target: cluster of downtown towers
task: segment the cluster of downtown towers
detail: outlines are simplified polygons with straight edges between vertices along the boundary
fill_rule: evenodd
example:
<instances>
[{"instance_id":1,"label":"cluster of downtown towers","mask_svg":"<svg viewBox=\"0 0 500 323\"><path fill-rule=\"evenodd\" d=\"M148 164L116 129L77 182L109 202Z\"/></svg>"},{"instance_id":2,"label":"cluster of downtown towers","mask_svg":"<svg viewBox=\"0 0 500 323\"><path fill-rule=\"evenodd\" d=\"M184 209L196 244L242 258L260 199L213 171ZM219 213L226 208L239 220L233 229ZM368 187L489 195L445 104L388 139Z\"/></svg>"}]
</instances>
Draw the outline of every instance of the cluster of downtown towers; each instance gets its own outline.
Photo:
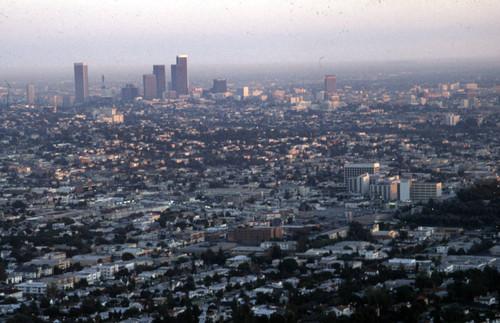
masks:
<instances>
[{"instance_id":1,"label":"cluster of downtown towers","mask_svg":"<svg viewBox=\"0 0 500 323\"><path fill-rule=\"evenodd\" d=\"M161 98L166 89L166 78L165 65L153 65L153 74L143 74L144 98L147 99ZM177 95L185 95L189 94L189 86L187 60L187 55L179 55L176 59L176 64L171 64L171 86L170 90L175 91ZM74 66L75 88L75 101L79 103L85 103L89 101L88 70L88 63L75 63Z\"/></svg>"}]
</instances>

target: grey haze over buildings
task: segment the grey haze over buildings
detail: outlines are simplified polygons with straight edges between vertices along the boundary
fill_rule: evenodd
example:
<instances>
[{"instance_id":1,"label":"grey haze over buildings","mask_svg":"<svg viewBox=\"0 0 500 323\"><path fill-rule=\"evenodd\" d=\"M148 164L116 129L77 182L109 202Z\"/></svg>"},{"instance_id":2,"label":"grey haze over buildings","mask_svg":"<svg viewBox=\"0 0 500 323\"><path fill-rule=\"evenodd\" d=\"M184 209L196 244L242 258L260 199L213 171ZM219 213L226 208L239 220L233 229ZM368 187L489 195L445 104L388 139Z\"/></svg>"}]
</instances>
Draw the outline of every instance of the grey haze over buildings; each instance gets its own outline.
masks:
<instances>
[{"instance_id":1,"label":"grey haze over buildings","mask_svg":"<svg viewBox=\"0 0 500 323\"><path fill-rule=\"evenodd\" d=\"M2 46L0 57L0 74L11 76L16 73L63 72L62 68L79 61L88 62L92 70L115 72L158 64L167 64L169 59L180 53L188 54L193 65L230 66L260 64L309 64L329 66L344 62L409 60L463 58L498 58L500 51L500 1L464 1L406 1L384 0L340 1L197 1L82 1L56 1L7 0L0 9L0 39Z\"/></svg>"}]
</instances>

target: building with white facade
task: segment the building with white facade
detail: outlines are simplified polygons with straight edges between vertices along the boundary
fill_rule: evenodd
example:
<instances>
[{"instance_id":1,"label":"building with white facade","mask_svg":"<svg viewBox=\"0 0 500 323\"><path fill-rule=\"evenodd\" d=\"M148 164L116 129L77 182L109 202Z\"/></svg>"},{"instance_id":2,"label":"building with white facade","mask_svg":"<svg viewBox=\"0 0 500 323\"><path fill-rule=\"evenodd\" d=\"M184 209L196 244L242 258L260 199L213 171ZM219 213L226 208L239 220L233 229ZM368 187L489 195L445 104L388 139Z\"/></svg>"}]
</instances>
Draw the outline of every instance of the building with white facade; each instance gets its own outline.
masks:
<instances>
[{"instance_id":1,"label":"building with white facade","mask_svg":"<svg viewBox=\"0 0 500 323\"><path fill-rule=\"evenodd\" d=\"M400 179L399 184L399 200L403 202L405 202L411 200L411 196L410 192L412 179Z\"/></svg>"},{"instance_id":2,"label":"building with white facade","mask_svg":"<svg viewBox=\"0 0 500 323\"><path fill-rule=\"evenodd\" d=\"M19 284L15 286L18 289L24 293L22 294L39 295L43 295L46 293L46 289L48 284L45 282L33 282L32 280L22 283Z\"/></svg>"},{"instance_id":3,"label":"building with white facade","mask_svg":"<svg viewBox=\"0 0 500 323\"><path fill-rule=\"evenodd\" d=\"M364 195L368 195L370 190L370 177L368 173L366 173L355 177L349 178L347 179L348 191L350 193L355 193Z\"/></svg>"},{"instance_id":4,"label":"building with white facade","mask_svg":"<svg viewBox=\"0 0 500 323\"><path fill-rule=\"evenodd\" d=\"M418 182L411 182L410 192L411 200L415 202L426 202L430 199L434 199L441 196L442 183Z\"/></svg>"},{"instance_id":5,"label":"building with white facade","mask_svg":"<svg viewBox=\"0 0 500 323\"><path fill-rule=\"evenodd\" d=\"M344 167L344 183L347 184L349 178L357 177L361 175L366 173L371 174L379 174L380 170L380 164L378 163L355 163L351 164L345 164Z\"/></svg>"},{"instance_id":6,"label":"building with white facade","mask_svg":"<svg viewBox=\"0 0 500 323\"><path fill-rule=\"evenodd\" d=\"M276 246L280 247L281 250L295 250L296 241L265 241L260 244L260 247L266 249L273 247L271 246Z\"/></svg>"},{"instance_id":7,"label":"building with white facade","mask_svg":"<svg viewBox=\"0 0 500 323\"><path fill-rule=\"evenodd\" d=\"M378 196L384 200L387 201L393 201L397 199L398 195L398 184L399 180L386 180L382 181L379 181L375 184L370 185L370 195L373 196Z\"/></svg>"},{"instance_id":8,"label":"building with white facade","mask_svg":"<svg viewBox=\"0 0 500 323\"><path fill-rule=\"evenodd\" d=\"M85 269L83 270L78 272L79 281L80 280L84 279L89 283L87 284L92 285L99 281L101 277L101 272L95 269Z\"/></svg>"},{"instance_id":9,"label":"building with white facade","mask_svg":"<svg viewBox=\"0 0 500 323\"><path fill-rule=\"evenodd\" d=\"M99 264L92 267L95 270L100 272L100 278L104 280L110 279L114 279L114 275L119 271L119 264L107 263L105 264Z\"/></svg>"}]
</instances>

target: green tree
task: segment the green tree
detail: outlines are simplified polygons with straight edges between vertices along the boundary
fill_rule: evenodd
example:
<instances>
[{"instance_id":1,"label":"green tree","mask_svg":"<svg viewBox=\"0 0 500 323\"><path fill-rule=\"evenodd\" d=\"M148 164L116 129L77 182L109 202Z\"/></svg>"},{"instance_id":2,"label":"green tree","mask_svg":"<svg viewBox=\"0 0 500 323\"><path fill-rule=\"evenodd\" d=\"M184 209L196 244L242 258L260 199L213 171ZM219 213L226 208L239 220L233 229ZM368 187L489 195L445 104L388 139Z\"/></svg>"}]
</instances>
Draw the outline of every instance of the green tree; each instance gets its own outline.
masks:
<instances>
[{"instance_id":1,"label":"green tree","mask_svg":"<svg viewBox=\"0 0 500 323\"><path fill-rule=\"evenodd\" d=\"M291 258L287 258L280 262L278 268L280 272L284 277L288 277L294 274L295 271L299 268L297 263L295 259Z\"/></svg>"},{"instance_id":2,"label":"green tree","mask_svg":"<svg viewBox=\"0 0 500 323\"><path fill-rule=\"evenodd\" d=\"M43 308L49 308L50 306L50 301L47 297L43 297L40 301L40 307Z\"/></svg>"},{"instance_id":3,"label":"green tree","mask_svg":"<svg viewBox=\"0 0 500 323\"><path fill-rule=\"evenodd\" d=\"M271 250L270 254L272 259L278 259L282 257L282 251L280 247L276 245L275 245L270 248Z\"/></svg>"},{"instance_id":4,"label":"green tree","mask_svg":"<svg viewBox=\"0 0 500 323\"><path fill-rule=\"evenodd\" d=\"M449 307L444 310L442 315L445 322L466 322L467 320L466 316L462 310L455 306L450 306L452 307Z\"/></svg>"},{"instance_id":5,"label":"green tree","mask_svg":"<svg viewBox=\"0 0 500 323\"><path fill-rule=\"evenodd\" d=\"M15 209L19 209L24 210L26 208L26 204L24 202L20 200L17 200L12 203L12 207Z\"/></svg>"},{"instance_id":6,"label":"green tree","mask_svg":"<svg viewBox=\"0 0 500 323\"><path fill-rule=\"evenodd\" d=\"M7 273L6 272L7 267L5 263L4 262L0 262L0 281L6 281L8 277Z\"/></svg>"},{"instance_id":7,"label":"green tree","mask_svg":"<svg viewBox=\"0 0 500 323\"><path fill-rule=\"evenodd\" d=\"M98 308L98 307L95 300L93 299L85 298L82 302L81 306L80 307L82 314L87 315L87 316L93 314L97 312Z\"/></svg>"},{"instance_id":8,"label":"green tree","mask_svg":"<svg viewBox=\"0 0 500 323\"><path fill-rule=\"evenodd\" d=\"M232 322L248 323L252 323L253 321L254 316L249 306L246 304L239 305L235 304L234 306L233 304L232 317Z\"/></svg>"},{"instance_id":9,"label":"green tree","mask_svg":"<svg viewBox=\"0 0 500 323\"><path fill-rule=\"evenodd\" d=\"M355 240L368 241L372 241L373 239L372 235L371 235L370 231L364 228L361 223L354 221L349 224L348 237L351 239Z\"/></svg>"},{"instance_id":10,"label":"green tree","mask_svg":"<svg viewBox=\"0 0 500 323\"><path fill-rule=\"evenodd\" d=\"M122 254L121 258L123 261L127 261L135 259L135 257L132 253L128 252L126 252Z\"/></svg>"},{"instance_id":11,"label":"green tree","mask_svg":"<svg viewBox=\"0 0 500 323\"><path fill-rule=\"evenodd\" d=\"M75 288L85 288L89 286L87 279L83 278L79 280L75 286Z\"/></svg>"},{"instance_id":12,"label":"green tree","mask_svg":"<svg viewBox=\"0 0 500 323\"><path fill-rule=\"evenodd\" d=\"M270 317L270 322L277 323L287 323L287 322L284 316L277 313L272 313Z\"/></svg>"},{"instance_id":13,"label":"green tree","mask_svg":"<svg viewBox=\"0 0 500 323\"><path fill-rule=\"evenodd\" d=\"M46 294L48 297L53 299L54 298L58 295L59 291L58 286L53 282L52 282L48 284L46 288Z\"/></svg>"},{"instance_id":14,"label":"green tree","mask_svg":"<svg viewBox=\"0 0 500 323\"><path fill-rule=\"evenodd\" d=\"M140 313L139 309L137 307L133 307L128 309L124 312L123 316L126 318L138 316Z\"/></svg>"}]
</instances>

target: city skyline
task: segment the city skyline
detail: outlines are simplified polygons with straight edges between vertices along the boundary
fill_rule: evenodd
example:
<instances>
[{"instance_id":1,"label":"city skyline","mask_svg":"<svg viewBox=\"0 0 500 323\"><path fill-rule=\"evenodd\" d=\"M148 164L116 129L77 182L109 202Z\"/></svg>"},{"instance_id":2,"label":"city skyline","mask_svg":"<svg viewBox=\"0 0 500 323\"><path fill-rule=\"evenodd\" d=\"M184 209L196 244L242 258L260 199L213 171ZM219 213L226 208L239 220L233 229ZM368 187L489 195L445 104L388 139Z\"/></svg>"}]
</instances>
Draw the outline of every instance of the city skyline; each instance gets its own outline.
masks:
<instances>
[{"instance_id":1,"label":"city skyline","mask_svg":"<svg viewBox=\"0 0 500 323\"><path fill-rule=\"evenodd\" d=\"M9 41L0 54L0 219L0 322L44 321L161 322L475 322L498 320L500 257L500 58L467 58L472 51L483 57L498 46L496 31L477 33L478 26L497 27L495 5L487 1L418 1L401 4L393 0L310 2L300 0L265 2L194 1L180 4L148 1L131 3L127 0L100 3L88 0L93 12L76 0L69 5L56 0L49 6L32 0L25 13L37 12L36 19L22 28L35 26L34 40L1 20L26 18L0 12L0 23L16 34L14 61ZM347 27L334 43L329 35L342 25ZM455 25L456 20L472 28L470 36ZM246 34L250 22L255 24L255 34ZM346 43L356 47L356 55L345 48ZM463 58L449 59L440 55L458 54ZM37 24L40 16L51 24Z\"/></svg>"},{"instance_id":2,"label":"city skyline","mask_svg":"<svg viewBox=\"0 0 500 323\"><path fill-rule=\"evenodd\" d=\"M0 322L277 322L498 322L500 317L500 38L500 0L251 0L118 0L5 0L0 11L0 81Z\"/></svg>"},{"instance_id":3,"label":"city skyline","mask_svg":"<svg viewBox=\"0 0 500 323\"><path fill-rule=\"evenodd\" d=\"M309 63L329 65L345 62L464 58L497 58L500 51L500 37L496 31L500 28L500 3L492 1L450 1L401 3L394 1L374 1L355 2L337 1L332 3L324 1L309 2L301 1L289 2L277 1L270 4L262 1L237 3L221 1L192 2L185 4L149 1L140 9L131 1L123 1L119 4L113 3L53 1L50 5L43 2L22 1L6 4L0 16L0 21L5 29L12 32L0 35L4 48L1 59L0 74L18 71L58 67L76 61L88 61L98 69L108 66L129 66L145 60L160 61L181 52L189 53L192 60L202 64L273 64ZM58 19L61 15L69 19ZM220 18L214 22L213 16Z\"/></svg>"},{"instance_id":4,"label":"city skyline","mask_svg":"<svg viewBox=\"0 0 500 323\"><path fill-rule=\"evenodd\" d=\"M330 64L309 63L305 64L259 64L247 65L225 64L216 65L212 64L201 64L195 61L190 63L189 78L199 86L203 83L211 86L213 78L225 78L235 82L252 82L257 80L274 79L284 80L289 79L301 79L307 82L324 82L324 76L333 73L342 78L381 73L389 75L394 74L444 74L451 75L457 71L470 77L471 81L480 75L488 74L492 75L500 69L500 60L492 59L439 59L435 60L405 60L381 62L349 62ZM123 84L133 83L138 84L142 83L142 75L149 70L154 62L129 66L98 66L91 62L92 70L89 76L89 85L96 84L102 85L102 75L106 76L106 82ZM2 74L4 78L13 84L20 83L26 83L22 86L33 83L74 82L74 70L65 65L51 68L44 66L37 70L30 70L26 68ZM166 76L171 83L170 70ZM168 57L162 60L168 62Z\"/></svg>"}]
</instances>

